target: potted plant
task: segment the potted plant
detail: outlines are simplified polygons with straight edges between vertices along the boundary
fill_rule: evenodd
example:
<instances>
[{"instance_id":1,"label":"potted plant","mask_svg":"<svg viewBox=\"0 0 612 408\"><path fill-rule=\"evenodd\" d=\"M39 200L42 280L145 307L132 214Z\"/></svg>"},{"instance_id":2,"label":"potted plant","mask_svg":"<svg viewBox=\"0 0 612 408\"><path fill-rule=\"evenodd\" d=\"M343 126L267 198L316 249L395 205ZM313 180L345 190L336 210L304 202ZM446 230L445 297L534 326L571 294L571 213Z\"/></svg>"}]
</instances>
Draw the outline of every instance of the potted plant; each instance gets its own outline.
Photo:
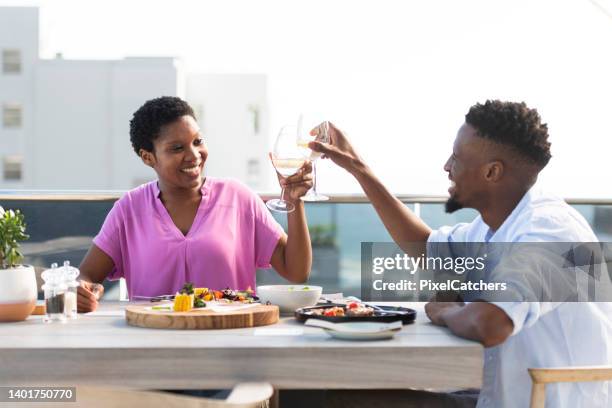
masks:
<instances>
[{"instance_id":1,"label":"potted plant","mask_svg":"<svg viewBox=\"0 0 612 408\"><path fill-rule=\"evenodd\" d=\"M24 215L18 210L10 210L6 211L0 206L0 321L17 321L24 320L31 314L35 307L37 298L37 287L34 267L20 264L23 257L19 250L19 243L29 237L25 232Z\"/></svg>"}]
</instances>

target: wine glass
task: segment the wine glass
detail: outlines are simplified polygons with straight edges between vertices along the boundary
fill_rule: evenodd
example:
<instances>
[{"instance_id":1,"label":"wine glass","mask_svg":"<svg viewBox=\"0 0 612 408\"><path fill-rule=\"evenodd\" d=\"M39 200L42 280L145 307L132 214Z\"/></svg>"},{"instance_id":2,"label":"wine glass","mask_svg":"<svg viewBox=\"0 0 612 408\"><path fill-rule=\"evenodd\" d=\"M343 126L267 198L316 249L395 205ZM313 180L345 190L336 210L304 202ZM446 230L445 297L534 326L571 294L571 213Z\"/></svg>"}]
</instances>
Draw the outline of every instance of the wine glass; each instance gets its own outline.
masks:
<instances>
[{"instance_id":1,"label":"wine glass","mask_svg":"<svg viewBox=\"0 0 612 408\"><path fill-rule=\"evenodd\" d=\"M296 173L306 161L306 156L303 149L299 147L296 143L298 132L297 127L292 125L284 125L281 129L276 139L271 156L272 163L278 173L284 177L290 176ZM283 199L285 189L283 187L279 199L273 199L266 202L267 207L274 211L286 213L292 212L295 208L293 204Z\"/></svg>"},{"instance_id":2,"label":"wine glass","mask_svg":"<svg viewBox=\"0 0 612 408\"><path fill-rule=\"evenodd\" d=\"M329 132L329 121L304 121L303 115L300 115L298 122L298 138L297 145L306 150L305 155L309 158L312 163L313 179L313 187L309 190L307 194L301 197L302 200L311 202L316 201L324 201L329 200L328 196L321 194L317 192L317 178L316 165L317 159L321 157L321 153L313 151L308 148L308 143L312 141L316 141L324 143L329 143L330 139ZM312 129L314 129L314 134L310 134Z\"/></svg>"}]
</instances>

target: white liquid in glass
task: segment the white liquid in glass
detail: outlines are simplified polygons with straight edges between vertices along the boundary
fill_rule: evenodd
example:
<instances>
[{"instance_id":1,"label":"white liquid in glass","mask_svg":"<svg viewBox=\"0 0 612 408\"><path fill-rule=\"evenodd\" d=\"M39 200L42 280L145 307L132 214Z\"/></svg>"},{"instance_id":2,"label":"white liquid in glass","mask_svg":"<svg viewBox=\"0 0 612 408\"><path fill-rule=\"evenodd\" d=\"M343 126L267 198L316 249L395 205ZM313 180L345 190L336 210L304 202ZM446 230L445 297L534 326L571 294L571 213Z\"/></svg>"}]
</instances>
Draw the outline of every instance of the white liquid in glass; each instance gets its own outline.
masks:
<instances>
[{"instance_id":1,"label":"white liquid in glass","mask_svg":"<svg viewBox=\"0 0 612 408\"><path fill-rule=\"evenodd\" d=\"M305 159L288 158L290 159L280 159L272 159L273 164L276 169L281 175L286 177L295 174L300 167L305 163Z\"/></svg>"},{"instance_id":2,"label":"white liquid in glass","mask_svg":"<svg viewBox=\"0 0 612 408\"><path fill-rule=\"evenodd\" d=\"M301 140L297 142L297 145L302 148L306 149L310 151L310 161L315 160L321 157L322 153L313 151L308 148L309 141L305 140Z\"/></svg>"}]
</instances>

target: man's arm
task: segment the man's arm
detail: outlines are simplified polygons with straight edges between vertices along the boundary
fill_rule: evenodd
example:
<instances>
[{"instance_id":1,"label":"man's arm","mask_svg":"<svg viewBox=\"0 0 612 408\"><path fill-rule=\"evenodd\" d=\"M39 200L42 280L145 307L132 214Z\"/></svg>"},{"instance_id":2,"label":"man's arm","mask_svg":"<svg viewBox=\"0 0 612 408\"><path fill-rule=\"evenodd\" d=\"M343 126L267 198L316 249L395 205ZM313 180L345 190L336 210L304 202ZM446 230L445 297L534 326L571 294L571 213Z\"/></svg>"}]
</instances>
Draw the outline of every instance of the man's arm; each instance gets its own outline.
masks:
<instances>
[{"instance_id":1,"label":"man's arm","mask_svg":"<svg viewBox=\"0 0 612 408\"><path fill-rule=\"evenodd\" d=\"M355 165L351 172L363 189L392 238L401 248L403 244L414 242L426 242L431 232L430 228L418 217L398 199L394 196L388 190L365 163L359 161Z\"/></svg>"},{"instance_id":2,"label":"man's arm","mask_svg":"<svg viewBox=\"0 0 612 408\"><path fill-rule=\"evenodd\" d=\"M504 311L498 307L490 303L484 302L475 302L465 305L461 303L451 302L429 302L425 307L426 314L434 324L448 327L451 332L461 337L477 341L485 347L492 347L503 343L512 333L514 329L514 325L512 321Z\"/></svg>"},{"instance_id":3,"label":"man's arm","mask_svg":"<svg viewBox=\"0 0 612 408\"><path fill-rule=\"evenodd\" d=\"M316 142L312 142L308 145L312 150L323 153L324 157L330 158L336 164L346 170L356 178L381 219L392 238L402 249L406 250L405 244L413 242L426 242L432 230L399 200L390 193L355 151L343 133L329 122L330 144Z\"/></svg>"}]
</instances>

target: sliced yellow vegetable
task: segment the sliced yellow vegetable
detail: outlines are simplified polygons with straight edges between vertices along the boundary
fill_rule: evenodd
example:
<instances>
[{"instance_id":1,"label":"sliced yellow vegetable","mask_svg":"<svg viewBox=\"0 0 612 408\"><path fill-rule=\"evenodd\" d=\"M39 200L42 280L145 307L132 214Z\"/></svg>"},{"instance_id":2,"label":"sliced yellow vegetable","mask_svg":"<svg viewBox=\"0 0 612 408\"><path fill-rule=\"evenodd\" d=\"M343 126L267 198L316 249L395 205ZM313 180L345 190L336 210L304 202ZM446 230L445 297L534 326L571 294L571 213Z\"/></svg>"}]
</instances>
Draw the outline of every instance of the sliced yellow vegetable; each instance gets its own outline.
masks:
<instances>
[{"instance_id":1,"label":"sliced yellow vegetable","mask_svg":"<svg viewBox=\"0 0 612 408\"><path fill-rule=\"evenodd\" d=\"M207 288L194 288L194 293L196 297L203 293L205 293L209 292L209 289Z\"/></svg>"},{"instance_id":2,"label":"sliced yellow vegetable","mask_svg":"<svg viewBox=\"0 0 612 408\"><path fill-rule=\"evenodd\" d=\"M189 295L185 294L176 294L174 302L174 311L179 312L184 312L192 310L194 301L194 294Z\"/></svg>"}]
</instances>

